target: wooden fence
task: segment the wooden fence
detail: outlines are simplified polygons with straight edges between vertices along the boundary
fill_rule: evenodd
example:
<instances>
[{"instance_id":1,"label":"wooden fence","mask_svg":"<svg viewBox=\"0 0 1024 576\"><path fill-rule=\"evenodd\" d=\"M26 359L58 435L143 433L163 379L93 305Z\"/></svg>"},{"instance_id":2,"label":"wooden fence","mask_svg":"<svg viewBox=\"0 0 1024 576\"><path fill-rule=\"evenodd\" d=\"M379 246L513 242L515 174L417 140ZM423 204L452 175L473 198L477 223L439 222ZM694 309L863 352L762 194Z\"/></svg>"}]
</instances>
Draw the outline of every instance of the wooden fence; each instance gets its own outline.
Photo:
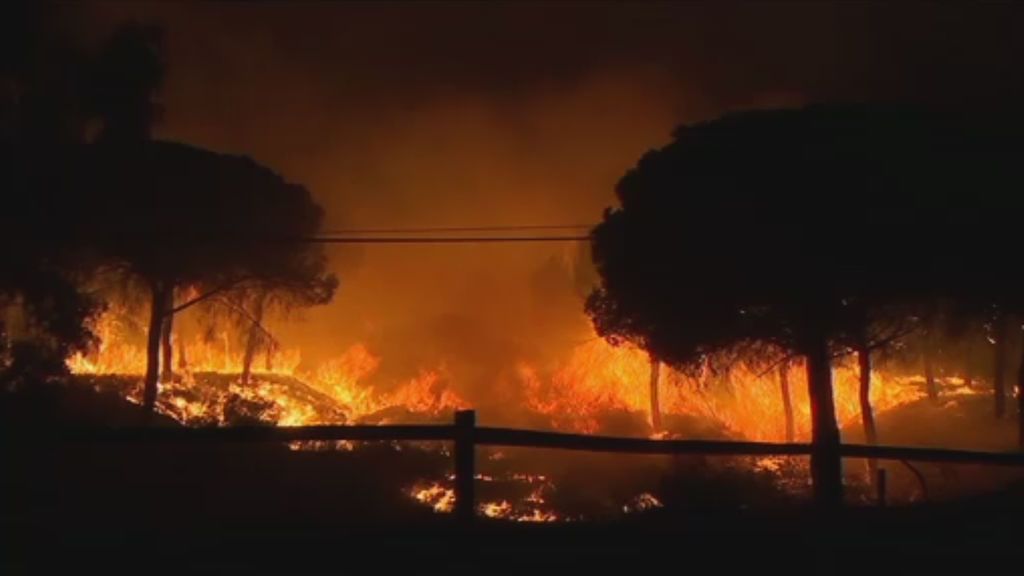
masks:
<instances>
[{"instance_id":1,"label":"wooden fence","mask_svg":"<svg viewBox=\"0 0 1024 576\"><path fill-rule=\"evenodd\" d=\"M67 429L33 431L30 438L23 438L16 441L105 443L162 442L179 443L244 442L283 443L299 441L446 441L454 443L456 518L468 522L475 516L475 448L480 445L656 455L682 454L691 455L751 456L809 456L813 450L811 444L697 440L665 440L587 435L506 428L477 426L475 410L457 411L453 425L336 425L289 427L233 427L211 428L153 427ZM1024 452L981 452L960 450L843 444L839 448L841 457L886 460L1007 466L1024 466Z\"/></svg>"}]
</instances>

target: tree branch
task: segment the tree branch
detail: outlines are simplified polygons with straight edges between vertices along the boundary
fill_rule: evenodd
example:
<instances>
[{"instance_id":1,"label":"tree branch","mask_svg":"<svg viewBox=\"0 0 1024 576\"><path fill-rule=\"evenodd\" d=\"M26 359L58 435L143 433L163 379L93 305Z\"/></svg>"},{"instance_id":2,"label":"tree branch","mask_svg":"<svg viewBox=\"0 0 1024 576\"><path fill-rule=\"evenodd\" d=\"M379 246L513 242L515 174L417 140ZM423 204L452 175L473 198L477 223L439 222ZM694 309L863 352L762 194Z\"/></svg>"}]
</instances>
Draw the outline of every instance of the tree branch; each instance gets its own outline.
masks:
<instances>
[{"instance_id":1,"label":"tree branch","mask_svg":"<svg viewBox=\"0 0 1024 576\"><path fill-rule=\"evenodd\" d=\"M258 320L250 313L242 307L222 298L219 298L215 301L241 314L267 337L275 347L279 347L280 344L270 331L263 326L259 320Z\"/></svg>"},{"instance_id":2,"label":"tree branch","mask_svg":"<svg viewBox=\"0 0 1024 576\"><path fill-rule=\"evenodd\" d=\"M769 365L770 366L757 375L756 378L761 378L776 370L780 366L784 364L789 362L795 358L802 355L798 353L789 353L778 360Z\"/></svg>"},{"instance_id":3,"label":"tree branch","mask_svg":"<svg viewBox=\"0 0 1024 576\"><path fill-rule=\"evenodd\" d=\"M914 332L914 327L909 327L911 328L899 329L894 330L890 335L884 338L880 338L868 344L867 349L872 350L882 348L896 340L897 340Z\"/></svg>"},{"instance_id":4,"label":"tree branch","mask_svg":"<svg viewBox=\"0 0 1024 576\"><path fill-rule=\"evenodd\" d=\"M214 296L230 289L248 280L248 278L243 278L224 284L181 304L170 309L164 315L173 315Z\"/></svg>"},{"instance_id":5,"label":"tree branch","mask_svg":"<svg viewBox=\"0 0 1024 576\"><path fill-rule=\"evenodd\" d=\"M913 332L914 328L909 328L902 330L894 330L891 334L886 337L875 340L868 345L867 350L873 350L882 348L895 341ZM755 376L758 378L764 377L782 364L790 361L802 355L798 353L789 353L771 364L763 371ZM841 352L830 354L829 359L834 360L855 352L854 348L846 348L847 352Z\"/></svg>"}]
</instances>

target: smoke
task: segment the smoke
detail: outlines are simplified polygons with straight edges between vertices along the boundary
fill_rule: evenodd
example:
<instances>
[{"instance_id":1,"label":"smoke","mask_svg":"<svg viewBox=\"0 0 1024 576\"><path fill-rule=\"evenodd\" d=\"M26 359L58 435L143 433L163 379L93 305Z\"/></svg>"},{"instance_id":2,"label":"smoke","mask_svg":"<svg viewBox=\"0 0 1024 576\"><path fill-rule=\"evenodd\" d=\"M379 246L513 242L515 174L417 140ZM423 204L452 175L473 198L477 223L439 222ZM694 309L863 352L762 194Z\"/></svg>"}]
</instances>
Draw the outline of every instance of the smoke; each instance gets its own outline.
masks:
<instances>
[{"instance_id":1,"label":"smoke","mask_svg":"<svg viewBox=\"0 0 1024 576\"><path fill-rule=\"evenodd\" d=\"M393 55L376 53L379 68L371 75L353 54L367 48L335 46L339 59L306 53L304 47L278 44L266 21L246 22L245 14L266 10L260 6L230 11L241 18L229 32L208 19L184 22L173 7L160 7L156 20L165 24L170 70L162 100L167 113L157 136L250 155L309 187L326 211L326 228L595 223L612 202L615 182L647 148L665 143L671 128L681 120L682 94L665 73L652 68L586 67L556 78L538 78L521 85L467 80L455 85L420 75L406 63L391 63ZM351 344L362 341L383 358L378 379L398 381L424 368L443 367L457 390L478 398L522 361L547 359L589 337L578 281L588 263L585 250L574 244L332 246L330 257L343 282L334 303L273 326L285 347L298 346L311 365L340 354Z\"/></svg>"},{"instance_id":2,"label":"smoke","mask_svg":"<svg viewBox=\"0 0 1024 576\"><path fill-rule=\"evenodd\" d=\"M321 153L324 164L314 168L318 182L310 184L327 208L330 227L504 225L527 223L586 224L598 221L604 207L612 204L615 181L649 145L666 141L666 128L677 121L657 77L609 71L588 76L571 85L540 90L516 100L496 100L477 93L423 102L414 109L390 108L379 113L387 122L347 123L344 137L367 145ZM434 362L460 365L458 388L476 380L475 389L522 359L536 360L588 337L577 280L587 265L586 252L575 244L478 245L337 247L331 253L344 282L334 305L315 314L319 330L305 325L302 334L317 334L316 350L329 354L353 340L365 340L384 357L383 368L406 362L413 365ZM637 109L637 114L615 115L618 109Z\"/></svg>"},{"instance_id":3,"label":"smoke","mask_svg":"<svg viewBox=\"0 0 1024 576\"><path fill-rule=\"evenodd\" d=\"M93 43L123 21L137 19L165 26L170 71L162 98L167 113L156 134L221 151L247 154L309 188L326 210L326 228L595 223L613 199L615 181L648 149L664 145L676 124L711 117L737 107L790 105L821 99L880 97L976 98L985 82L1017 76L996 55L1008 52L988 35L970 45L991 65L981 70L969 67L973 88L943 86L954 71L916 68L936 41L960 42L983 23L1001 22L993 7L961 26L944 7L913 15L892 9L884 26L875 21L881 8L846 5L748 7L736 12L699 4L584 5L393 4L123 3L76 8L77 33ZM382 358L381 377L411 372L425 365L444 365L454 376L454 385L472 399L484 396L518 360L554 357L590 335L582 316L581 279L586 277L586 254L574 245L333 246L330 257L343 282L334 303L274 327L285 346L299 346L310 363L333 357L355 342L365 342ZM906 72L913 67L918 84L909 85Z\"/></svg>"}]
</instances>

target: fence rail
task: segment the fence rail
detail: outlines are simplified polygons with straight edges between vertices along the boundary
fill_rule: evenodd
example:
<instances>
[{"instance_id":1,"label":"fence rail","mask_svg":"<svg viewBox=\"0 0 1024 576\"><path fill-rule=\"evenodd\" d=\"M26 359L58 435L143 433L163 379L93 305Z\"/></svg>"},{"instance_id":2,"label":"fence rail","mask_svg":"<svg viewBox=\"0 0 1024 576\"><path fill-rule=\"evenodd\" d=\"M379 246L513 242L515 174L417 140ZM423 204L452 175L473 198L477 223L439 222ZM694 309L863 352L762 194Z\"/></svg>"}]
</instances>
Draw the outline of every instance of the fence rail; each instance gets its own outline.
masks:
<instances>
[{"instance_id":1,"label":"fence rail","mask_svg":"<svg viewBox=\"0 0 1024 576\"><path fill-rule=\"evenodd\" d=\"M475 515L474 479L475 473L475 448L480 445L655 455L679 454L733 456L810 456L813 446L805 443L781 443L703 440L666 440L588 435L507 428L476 426L475 410L457 411L453 425L342 425L283 427L268 426L204 428L144 427L27 430L17 437L6 437L4 443L190 443L235 442L284 443L300 441L445 441L454 442L456 517L468 521ZM1024 452L989 452L943 449L843 444L838 448L841 457L886 460L1009 466L1024 466Z\"/></svg>"}]
</instances>

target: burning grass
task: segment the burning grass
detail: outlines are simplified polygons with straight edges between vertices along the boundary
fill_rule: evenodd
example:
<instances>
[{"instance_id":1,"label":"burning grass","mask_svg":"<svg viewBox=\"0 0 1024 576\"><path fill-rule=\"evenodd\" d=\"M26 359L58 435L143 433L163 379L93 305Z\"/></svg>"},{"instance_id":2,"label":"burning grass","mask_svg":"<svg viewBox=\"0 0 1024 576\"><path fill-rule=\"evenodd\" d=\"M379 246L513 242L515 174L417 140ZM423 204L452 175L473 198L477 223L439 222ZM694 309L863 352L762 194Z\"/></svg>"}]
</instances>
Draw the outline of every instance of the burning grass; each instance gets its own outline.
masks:
<instances>
[{"instance_id":1,"label":"burning grass","mask_svg":"<svg viewBox=\"0 0 1024 576\"><path fill-rule=\"evenodd\" d=\"M175 378L162 382L159 409L185 424L229 424L244 415L269 424L290 425L352 422L383 422L414 418L448 418L452 411L472 404L452 386L454 377L441 367L422 367L417 375L402 381L381 382L378 376L381 358L364 345L356 344L320 366L304 367L300 350L275 350L253 365L254 380L246 387L238 382L244 350L231 347L232 340L225 331L213 337L173 342L180 359ZM522 400L521 412L538 416L552 429L589 433L608 432L610 421L634 419L630 433L650 436L650 362L645 352L628 346L615 347L597 338L576 347L565 361L542 367L522 359L518 364L516 385ZM666 433L689 436L734 437L768 441L784 441L785 418L777 371L762 363L740 361L716 370L709 364L693 376L663 368L659 389ZM108 312L99 318L94 329L102 341L94 353L74 355L67 363L74 374L93 376L111 375L138 376L146 370L143 347L127 339L123 313ZM873 373L871 399L877 413L924 399L923 378L877 370ZM857 369L852 363L841 359L834 370L837 413L842 426L859 420ZM806 441L810 435L810 412L803 366L794 363L789 375L797 441ZM946 379L943 397L976 394L955 378ZM141 395L137 385L122 390L126 397L137 402Z\"/></svg>"},{"instance_id":2,"label":"burning grass","mask_svg":"<svg viewBox=\"0 0 1024 576\"><path fill-rule=\"evenodd\" d=\"M238 379L242 371L244 350L232 348L230 335L225 331L215 337L173 342L181 360L173 378L161 380L157 409L186 425L228 425L242 423L259 423L288 426L369 421L387 423L389 414L405 412L432 418L469 405L445 384L441 371L424 369L415 377L382 390L367 383L379 367L380 359L359 343L350 347L339 356L310 370L301 369L301 353L297 350L271 351L263 362L252 364L252 380L244 387ZM143 348L127 339L123 312L112 311L104 314L96 321L94 329L100 339L99 347L91 354L76 354L67 361L73 374L91 377L85 380L106 388L115 387L130 401L140 404L142 395L141 382L136 381L145 371L146 360ZM123 376L112 380L101 376Z\"/></svg>"},{"instance_id":3,"label":"burning grass","mask_svg":"<svg viewBox=\"0 0 1024 576\"><path fill-rule=\"evenodd\" d=\"M381 358L363 344L355 344L336 357L315 367L303 364L301 351L273 349L252 366L253 375L247 386L240 383L244 350L232 346L232 338L227 332L173 342L180 360L174 377L161 382L157 410L181 423L190 426L269 425L285 426L340 423L450 422L452 412L475 404L455 390L455 376L442 367L423 367L411 378L387 381L380 374ZM521 425L522 420L562 431L662 437L740 438L783 442L785 431L784 404L777 370L769 363L742 360L717 368L710 361L693 375L662 368L659 389L662 430L652 428L650 409L650 362L646 352L626 346L615 347L596 337L575 348L564 361L542 365L521 359L513 377L521 420L499 424ZM578 480L563 472L555 482L550 459L547 468L533 469L530 458L488 458L481 479L481 515L519 521L551 521L606 514L607 510L638 512L657 509L662 502L679 503L664 486L631 484L612 498L604 493L579 504L572 499L586 494L593 477ZM140 376L146 367L143 347L126 335L131 331L122 311L101 315L94 328L102 341L93 354L73 356L67 363L78 379L139 404L142 394ZM921 376L894 374L883 369L873 372L871 398L877 414L922 403L926 395ZM725 478L741 478L739 471L770 481L784 494L806 490L806 468L798 459L737 459ZM855 430L859 424L858 373L853 363L841 358L834 369L837 414L842 426ZM796 441L807 441L810 436L810 412L803 366L795 362L789 372ZM409 496L438 512L450 511L452 499L450 479L440 478L419 480L405 490ZM942 394L946 403L980 394L955 378L944 378ZM292 447L304 450L354 448L351 442L329 444L305 443ZM602 479L620 464L596 466ZM665 475L667 467L661 466L650 475ZM753 485L736 486L740 492Z\"/></svg>"},{"instance_id":4,"label":"burning grass","mask_svg":"<svg viewBox=\"0 0 1024 576\"><path fill-rule=\"evenodd\" d=\"M542 475L510 474L495 476L488 474L477 474L476 478L483 501L477 505L478 514L489 518L519 522L550 522L574 520L569 517L561 517L546 500L549 494L556 489L554 484ZM447 514L454 511L455 495L452 485L455 480L449 476L443 481L422 481L414 484L407 493L415 500L431 508L434 512Z\"/></svg>"}]
</instances>

